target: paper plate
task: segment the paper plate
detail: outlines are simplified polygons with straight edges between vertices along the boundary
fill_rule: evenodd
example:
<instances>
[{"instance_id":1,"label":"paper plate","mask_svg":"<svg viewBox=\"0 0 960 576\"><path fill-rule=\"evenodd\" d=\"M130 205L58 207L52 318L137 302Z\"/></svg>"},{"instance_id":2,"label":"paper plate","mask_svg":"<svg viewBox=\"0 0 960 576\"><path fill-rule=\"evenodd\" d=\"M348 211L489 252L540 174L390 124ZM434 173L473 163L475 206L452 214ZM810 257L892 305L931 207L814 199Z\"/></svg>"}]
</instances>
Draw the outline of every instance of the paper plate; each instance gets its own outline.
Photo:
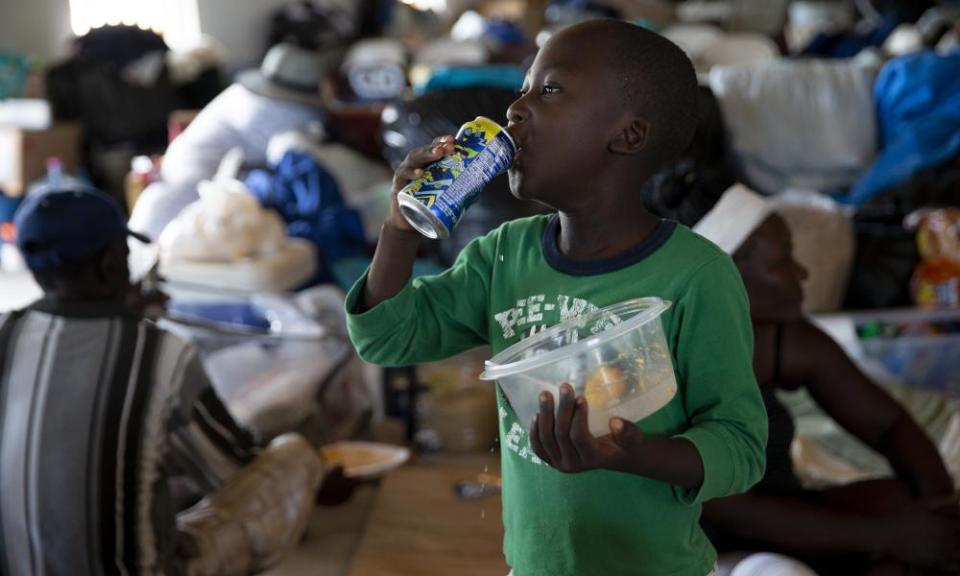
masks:
<instances>
[{"instance_id":1,"label":"paper plate","mask_svg":"<svg viewBox=\"0 0 960 576\"><path fill-rule=\"evenodd\" d=\"M404 464L410 458L410 451L405 447L379 443L349 441L331 444L321 448L321 454L328 466L342 465L344 469L344 476L351 478L371 478L379 476Z\"/></svg>"}]
</instances>

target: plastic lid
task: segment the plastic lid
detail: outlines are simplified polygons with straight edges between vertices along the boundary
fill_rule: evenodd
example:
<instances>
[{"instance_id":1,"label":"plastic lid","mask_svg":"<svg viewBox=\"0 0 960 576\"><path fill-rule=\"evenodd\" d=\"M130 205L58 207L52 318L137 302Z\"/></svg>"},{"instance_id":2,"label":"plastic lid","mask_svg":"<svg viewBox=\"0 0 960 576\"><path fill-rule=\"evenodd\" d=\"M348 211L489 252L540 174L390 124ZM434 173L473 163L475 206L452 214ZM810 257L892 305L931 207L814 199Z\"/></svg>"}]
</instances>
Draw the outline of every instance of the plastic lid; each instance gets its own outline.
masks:
<instances>
[{"instance_id":1,"label":"plastic lid","mask_svg":"<svg viewBox=\"0 0 960 576\"><path fill-rule=\"evenodd\" d=\"M544 331L529 337L509 347L485 362L485 370L479 377L483 380L495 380L540 367L600 346L657 318L671 306L672 302L653 297L648 297L621 302L578 317L556 325ZM567 330L578 328L606 317L623 315L640 308L640 312L592 337L528 358L511 362L511 359L519 357L524 351L534 348L542 342L550 340Z\"/></svg>"}]
</instances>

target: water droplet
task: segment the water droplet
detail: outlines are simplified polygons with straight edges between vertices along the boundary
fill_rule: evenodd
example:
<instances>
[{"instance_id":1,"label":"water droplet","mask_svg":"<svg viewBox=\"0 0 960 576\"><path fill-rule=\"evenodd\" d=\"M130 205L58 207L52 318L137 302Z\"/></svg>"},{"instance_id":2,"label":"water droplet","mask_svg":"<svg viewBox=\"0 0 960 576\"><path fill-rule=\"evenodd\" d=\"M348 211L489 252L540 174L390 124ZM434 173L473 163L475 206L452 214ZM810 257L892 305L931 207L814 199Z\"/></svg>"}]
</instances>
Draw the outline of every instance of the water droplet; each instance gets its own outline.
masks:
<instances>
[{"instance_id":1,"label":"water droplet","mask_svg":"<svg viewBox=\"0 0 960 576\"><path fill-rule=\"evenodd\" d=\"M484 467L484 473L488 473L489 469L489 467L490 466L486 465Z\"/></svg>"},{"instance_id":2,"label":"water droplet","mask_svg":"<svg viewBox=\"0 0 960 576\"><path fill-rule=\"evenodd\" d=\"M485 519L485 509L482 509L481 512L481 519Z\"/></svg>"}]
</instances>

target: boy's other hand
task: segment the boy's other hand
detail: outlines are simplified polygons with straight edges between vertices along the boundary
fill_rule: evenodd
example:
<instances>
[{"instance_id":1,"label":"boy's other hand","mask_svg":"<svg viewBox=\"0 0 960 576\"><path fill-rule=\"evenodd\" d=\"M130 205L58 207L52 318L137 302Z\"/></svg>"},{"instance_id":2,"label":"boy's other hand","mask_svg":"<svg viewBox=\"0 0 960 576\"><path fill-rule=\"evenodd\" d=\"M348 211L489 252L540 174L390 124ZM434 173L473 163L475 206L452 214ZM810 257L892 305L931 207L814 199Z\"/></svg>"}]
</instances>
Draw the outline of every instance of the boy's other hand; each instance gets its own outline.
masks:
<instances>
[{"instance_id":1,"label":"boy's other hand","mask_svg":"<svg viewBox=\"0 0 960 576\"><path fill-rule=\"evenodd\" d=\"M610 423L611 434L596 438L589 432L587 419L588 403L584 396L576 397L571 384L563 384L560 388L559 405L555 415L553 395L548 392L540 393L540 411L535 417L530 430L531 445L537 455L555 469L568 473L575 473L598 469L622 469L629 460L637 458L644 436L641 430L632 423L619 418L611 418Z\"/></svg>"},{"instance_id":2,"label":"boy's other hand","mask_svg":"<svg viewBox=\"0 0 960 576\"><path fill-rule=\"evenodd\" d=\"M411 181L424 176L423 168L445 156L452 155L455 149L454 139L452 135L436 137L430 145L419 147L410 151L395 172L393 179L393 192L390 213L387 223L398 230L406 232L415 232L414 228L409 224L400 211L397 199L398 192Z\"/></svg>"}]
</instances>

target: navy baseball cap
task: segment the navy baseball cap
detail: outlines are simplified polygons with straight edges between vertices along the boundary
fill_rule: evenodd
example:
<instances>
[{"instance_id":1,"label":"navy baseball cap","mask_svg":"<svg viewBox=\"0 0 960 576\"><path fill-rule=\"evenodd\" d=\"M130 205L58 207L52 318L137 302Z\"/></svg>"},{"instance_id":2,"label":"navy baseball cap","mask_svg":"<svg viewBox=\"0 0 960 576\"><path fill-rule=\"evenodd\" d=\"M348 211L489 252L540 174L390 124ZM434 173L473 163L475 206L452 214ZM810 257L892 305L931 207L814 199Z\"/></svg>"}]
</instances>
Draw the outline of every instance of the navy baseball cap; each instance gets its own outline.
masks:
<instances>
[{"instance_id":1,"label":"navy baseball cap","mask_svg":"<svg viewBox=\"0 0 960 576\"><path fill-rule=\"evenodd\" d=\"M73 186L67 188L48 188L29 195L20 206L14 216L17 244L29 268L36 270L82 263L116 242L131 236L145 243L151 243L146 236L130 231L127 227L126 218L118 203L109 196L91 187Z\"/></svg>"}]
</instances>

